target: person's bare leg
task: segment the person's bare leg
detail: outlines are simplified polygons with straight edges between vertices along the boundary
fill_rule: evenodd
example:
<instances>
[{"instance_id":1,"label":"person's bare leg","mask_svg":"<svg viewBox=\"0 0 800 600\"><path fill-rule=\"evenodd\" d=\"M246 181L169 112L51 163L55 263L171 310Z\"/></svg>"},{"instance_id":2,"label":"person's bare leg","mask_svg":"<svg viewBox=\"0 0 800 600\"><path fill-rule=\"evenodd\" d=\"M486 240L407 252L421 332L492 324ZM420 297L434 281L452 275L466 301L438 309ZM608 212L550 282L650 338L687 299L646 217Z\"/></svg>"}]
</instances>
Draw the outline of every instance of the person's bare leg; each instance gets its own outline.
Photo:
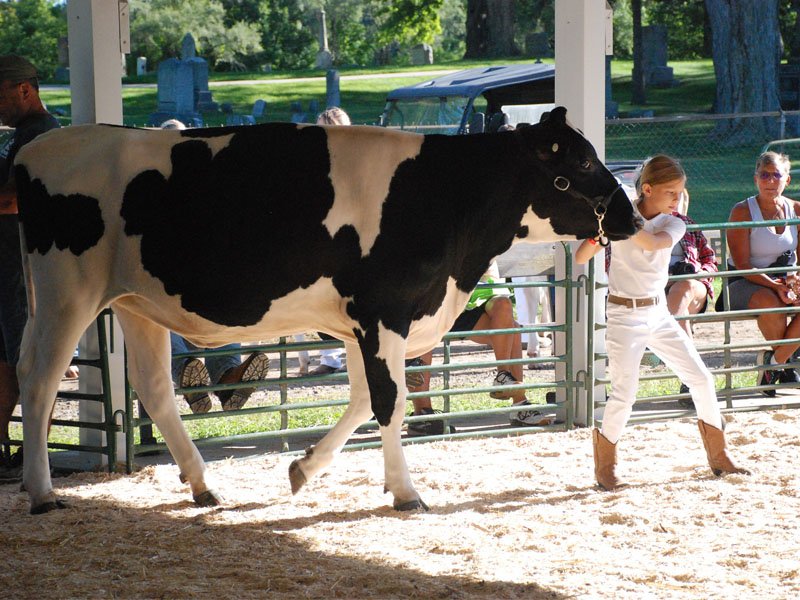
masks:
<instances>
[{"instance_id":1,"label":"person's bare leg","mask_svg":"<svg viewBox=\"0 0 800 600\"><path fill-rule=\"evenodd\" d=\"M669 289L667 295L667 303L669 312L675 316L685 316L698 314L703 307L706 301L707 291L704 285L697 280L682 280L674 283ZM681 320L677 322L690 338L692 339L691 322L687 320Z\"/></svg>"},{"instance_id":2,"label":"person's bare leg","mask_svg":"<svg viewBox=\"0 0 800 600\"><path fill-rule=\"evenodd\" d=\"M412 402L415 415L422 414L423 409L432 409L431 398L430 397L421 397L412 399ZM422 372L424 383L421 385L413 388L409 388L408 392L417 392L428 391L430 388L430 371ZM430 351L419 357L423 365L430 365L432 362L432 351Z\"/></svg>"},{"instance_id":3,"label":"person's bare leg","mask_svg":"<svg viewBox=\"0 0 800 600\"><path fill-rule=\"evenodd\" d=\"M765 340L769 341L776 340L781 340L787 337L787 322L786 315L778 314L763 314L758 316L757 320L758 326ZM753 310L758 309L777 308L786 306L772 290L765 288L753 294L749 303L748 308ZM786 361L796 347L786 346L773 346L775 361L779 363ZM798 337L794 335L789 337Z\"/></svg>"},{"instance_id":4,"label":"person's bare leg","mask_svg":"<svg viewBox=\"0 0 800 600\"><path fill-rule=\"evenodd\" d=\"M523 382L523 370L521 364L508 364L501 361L521 358L521 338L520 333L469 337L471 341L481 344L489 343L492 347L496 360L500 363L496 369L509 371L517 381ZM499 329L508 329L516 326L513 316L513 309L509 298L500 296L493 298L487 302L484 313L477 322L472 330ZM525 391L521 390L512 394L513 403L518 403L526 400Z\"/></svg>"}]
</instances>

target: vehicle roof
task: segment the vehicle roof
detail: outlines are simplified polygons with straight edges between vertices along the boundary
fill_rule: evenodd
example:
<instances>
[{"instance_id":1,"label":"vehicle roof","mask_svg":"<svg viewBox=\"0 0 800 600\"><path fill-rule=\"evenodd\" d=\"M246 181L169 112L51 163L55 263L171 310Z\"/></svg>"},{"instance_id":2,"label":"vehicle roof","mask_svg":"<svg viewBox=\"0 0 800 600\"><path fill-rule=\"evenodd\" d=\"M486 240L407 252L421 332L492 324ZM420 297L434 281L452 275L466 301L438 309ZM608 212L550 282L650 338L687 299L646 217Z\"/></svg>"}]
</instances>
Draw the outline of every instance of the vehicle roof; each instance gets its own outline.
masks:
<instances>
[{"instance_id":1,"label":"vehicle roof","mask_svg":"<svg viewBox=\"0 0 800 600\"><path fill-rule=\"evenodd\" d=\"M430 97L455 96L465 96L473 98L486 91L501 88L538 81L555 79L555 67L551 64L538 63L500 66L480 67L452 73L417 84L392 90L387 96L388 101L403 99Z\"/></svg>"}]
</instances>

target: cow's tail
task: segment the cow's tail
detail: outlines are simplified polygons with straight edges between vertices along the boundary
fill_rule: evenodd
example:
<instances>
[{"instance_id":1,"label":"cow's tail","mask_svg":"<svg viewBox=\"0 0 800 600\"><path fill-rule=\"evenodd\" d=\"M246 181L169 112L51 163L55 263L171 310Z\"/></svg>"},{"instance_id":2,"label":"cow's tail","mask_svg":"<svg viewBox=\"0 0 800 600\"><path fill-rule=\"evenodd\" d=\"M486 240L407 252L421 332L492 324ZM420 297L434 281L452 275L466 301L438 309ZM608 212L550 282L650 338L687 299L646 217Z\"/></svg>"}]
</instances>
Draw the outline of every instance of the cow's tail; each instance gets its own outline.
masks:
<instances>
[{"instance_id":1,"label":"cow's tail","mask_svg":"<svg viewBox=\"0 0 800 600\"><path fill-rule=\"evenodd\" d=\"M35 317L35 310L36 306L34 285L30 267L30 255L26 250L27 246L25 236L24 228L20 221L20 238L23 273L27 297L28 319Z\"/></svg>"}]
</instances>

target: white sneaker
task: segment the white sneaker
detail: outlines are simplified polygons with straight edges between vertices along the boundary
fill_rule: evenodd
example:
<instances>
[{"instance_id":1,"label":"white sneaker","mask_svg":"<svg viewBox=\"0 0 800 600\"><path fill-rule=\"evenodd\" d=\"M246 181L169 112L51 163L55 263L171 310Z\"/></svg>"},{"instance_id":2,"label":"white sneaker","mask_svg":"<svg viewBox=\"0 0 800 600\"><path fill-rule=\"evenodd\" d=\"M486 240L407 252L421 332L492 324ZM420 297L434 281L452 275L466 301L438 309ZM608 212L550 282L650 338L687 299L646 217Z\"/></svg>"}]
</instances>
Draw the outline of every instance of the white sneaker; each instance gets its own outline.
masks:
<instances>
[{"instance_id":1,"label":"white sneaker","mask_svg":"<svg viewBox=\"0 0 800 600\"><path fill-rule=\"evenodd\" d=\"M533 408L527 400L513 406L523 406L531 408L514 413L510 413L509 417L511 425L522 426L544 426L554 424L556 420L556 413L547 413L541 410Z\"/></svg>"},{"instance_id":2,"label":"white sneaker","mask_svg":"<svg viewBox=\"0 0 800 600\"><path fill-rule=\"evenodd\" d=\"M514 378L510 372L505 370L500 370L497 374L493 382L493 386L501 386L519 384L520 382ZM510 390L498 390L490 392L490 397L494 399L507 399L513 397L513 392Z\"/></svg>"}]
</instances>

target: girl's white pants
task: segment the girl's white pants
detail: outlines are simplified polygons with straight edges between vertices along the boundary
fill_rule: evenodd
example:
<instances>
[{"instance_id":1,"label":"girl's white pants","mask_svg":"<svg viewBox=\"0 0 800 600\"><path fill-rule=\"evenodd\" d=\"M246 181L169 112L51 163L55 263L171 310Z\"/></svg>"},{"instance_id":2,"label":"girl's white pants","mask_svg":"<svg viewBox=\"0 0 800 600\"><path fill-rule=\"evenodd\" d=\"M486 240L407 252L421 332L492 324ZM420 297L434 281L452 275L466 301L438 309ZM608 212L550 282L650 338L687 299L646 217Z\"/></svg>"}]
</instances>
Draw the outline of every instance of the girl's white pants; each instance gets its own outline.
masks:
<instances>
[{"instance_id":1,"label":"girl's white pants","mask_svg":"<svg viewBox=\"0 0 800 600\"><path fill-rule=\"evenodd\" d=\"M689 387L699 420L721 429L721 416L717 402L714 379L704 364L692 341L668 311L664 301L656 305L632 309L624 306L608 303L606 345L609 361L611 390L602 419L602 433L612 444L617 442L631 414L638 390L640 362L647 346Z\"/></svg>"}]
</instances>

